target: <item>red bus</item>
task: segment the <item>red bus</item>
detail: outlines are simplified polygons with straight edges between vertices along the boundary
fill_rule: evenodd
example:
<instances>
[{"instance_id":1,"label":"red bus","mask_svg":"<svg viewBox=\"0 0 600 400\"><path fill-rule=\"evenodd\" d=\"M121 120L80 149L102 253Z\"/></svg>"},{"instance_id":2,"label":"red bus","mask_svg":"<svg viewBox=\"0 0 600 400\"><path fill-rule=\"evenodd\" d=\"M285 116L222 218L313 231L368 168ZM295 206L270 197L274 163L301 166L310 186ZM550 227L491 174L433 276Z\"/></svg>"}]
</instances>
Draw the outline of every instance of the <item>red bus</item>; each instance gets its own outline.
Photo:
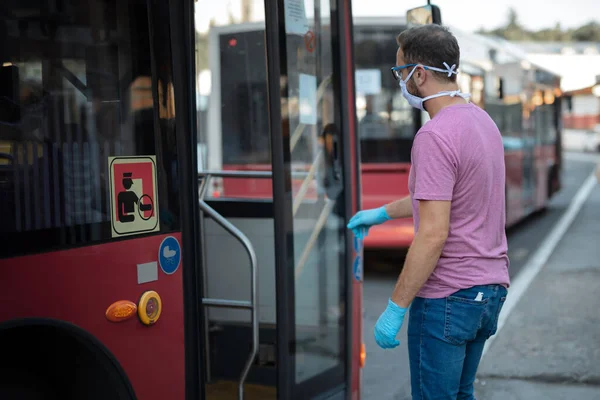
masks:
<instances>
[{"instance_id":1,"label":"red bus","mask_svg":"<svg viewBox=\"0 0 600 400\"><path fill-rule=\"evenodd\" d=\"M248 13L248 1L242 14L262 26L262 31L246 39L226 36L215 48L207 38L229 22L227 2L115 0L5 1L0 7L0 211L0 302L0 397L35 399L303 399L307 398L360 399L360 371L365 359L361 320L362 276L361 249L345 226L360 204L357 134L355 124L350 0L302 2L264 1L261 8ZM325 75L331 83L325 90L328 104L299 111L287 105L298 103L300 81L318 85ZM268 186L268 195L213 193L208 187L218 179L257 182ZM296 156L288 134L300 120L315 134L314 150L321 155L316 163L311 152ZM203 71L215 62L224 68L217 85L206 87ZM216 125L223 145L215 150L204 141ZM212 157L227 161L228 168L208 169L204 163ZM220 109L217 122L206 110L216 104ZM262 162L260 170L245 167L254 160ZM303 99L314 99L316 92L302 93Z\"/></svg>"},{"instance_id":2,"label":"red bus","mask_svg":"<svg viewBox=\"0 0 600 400\"><path fill-rule=\"evenodd\" d=\"M545 207L552 195L559 190L561 157L560 78L531 63L507 42L464 33L453 29L461 47L461 63L457 80L462 91L472 93L471 101L486 110L498 125L505 142L507 211L507 226L513 225L532 213ZM397 82L389 71L397 48L395 37L407 26L396 18L386 17L354 18L354 32L358 128L360 137L363 209L374 208L408 195L408 178L412 141L417 131L428 118L427 114L411 107L402 96ZM369 249L396 249L410 246L414 236L412 219L390 221L371 229L363 244Z\"/></svg>"}]
</instances>

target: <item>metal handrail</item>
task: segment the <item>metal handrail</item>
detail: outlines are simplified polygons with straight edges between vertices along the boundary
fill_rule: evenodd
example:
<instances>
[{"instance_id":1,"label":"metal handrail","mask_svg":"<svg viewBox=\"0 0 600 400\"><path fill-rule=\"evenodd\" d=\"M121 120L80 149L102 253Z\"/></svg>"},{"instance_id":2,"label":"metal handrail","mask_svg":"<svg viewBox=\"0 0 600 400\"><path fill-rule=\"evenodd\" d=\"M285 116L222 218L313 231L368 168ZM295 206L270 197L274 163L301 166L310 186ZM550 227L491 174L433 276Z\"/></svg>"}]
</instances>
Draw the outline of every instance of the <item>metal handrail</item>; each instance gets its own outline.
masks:
<instances>
[{"instance_id":1,"label":"metal handrail","mask_svg":"<svg viewBox=\"0 0 600 400\"><path fill-rule=\"evenodd\" d=\"M204 198L207 187L207 183L212 177L227 178L243 178L266 179L272 178L272 171L207 171L198 173L198 179L202 180L201 193L200 198ZM292 172L292 177L305 177L296 196L293 201L293 210L292 215L295 216L308 190L308 186L315 175L320 161L324 154L322 149L320 149L316 156L308 171L297 172Z\"/></svg>"},{"instance_id":2,"label":"metal handrail","mask_svg":"<svg viewBox=\"0 0 600 400\"><path fill-rule=\"evenodd\" d=\"M244 384L256 355L258 354L259 334L258 307L257 292L256 288L257 280L257 257L253 246L247 236L220 214L207 204L204 200L205 193L208 186L206 182L210 179L210 175L206 175L206 179L203 181L199 190L199 206L203 212L209 215L216 223L222 227L240 242L247 252L250 259L250 272L251 276L250 283L251 300L248 302L235 300L202 298L202 304L206 306L250 309L251 313L252 335L252 347L251 352L242 372L238 388L238 399L243 400L244 396Z\"/></svg>"},{"instance_id":3,"label":"metal handrail","mask_svg":"<svg viewBox=\"0 0 600 400\"><path fill-rule=\"evenodd\" d=\"M213 177L224 178L247 178L264 179L268 179L272 178L272 171L203 171L198 173L198 180L202 180L203 178L207 178L206 181Z\"/></svg>"},{"instance_id":4,"label":"metal handrail","mask_svg":"<svg viewBox=\"0 0 600 400\"><path fill-rule=\"evenodd\" d=\"M272 179L272 171L210 171L206 171L198 172L198 180L201 181L205 178L208 180L213 177L218 178L236 178L259 179ZM299 178L306 177L309 172L307 171L292 171L292 178Z\"/></svg>"},{"instance_id":5,"label":"metal handrail","mask_svg":"<svg viewBox=\"0 0 600 400\"><path fill-rule=\"evenodd\" d=\"M326 199L326 203L324 208L321 212L309 239L304 248L295 268L295 277L297 278L303 270L305 263L306 263L318 236L323 228L328 217L336 203L336 200ZM268 178L272 177L272 171L218 171L208 172L201 172L197 175L207 178L202 181L200 192L200 198L203 199L208 186L208 182L212 176L219 177L246 178L246 177L257 178ZM302 198L307 191L301 189L294 200L293 209L293 217L299 208ZM301 188L305 186L305 184L314 174L313 170L322 155L320 151L311 167Z\"/></svg>"},{"instance_id":6,"label":"metal handrail","mask_svg":"<svg viewBox=\"0 0 600 400\"><path fill-rule=\"evenodd\" d=\"M244 385L255 358L258 353L259 335L257 281L257 257L253 246L248 237L224 217L206 203L204 199L208 186L209 180L213 177L248 178L268 179L272 177L272 171L208 171L198 173L199 179L203 178L199 188L199 208L240 242L247 252L250 259L250 270L251 276L250 283L251 301L243 301L226 299L202 298L202 306L215 307L249 309L251 313L252 335L252 349L241 374L238 389L238 399L243 400L244 396ZM300 275L317 238L324 226L326 221L336 202L326 198L326 204L320 215L300 258L295 268L295 278ZM323 153L319 153L304 181L300 192L297 196L298 202L294 201L294 215L297 210L302 199L306 192L307 182L315 175L315 166Z\"/></svg>"}]
</instances>

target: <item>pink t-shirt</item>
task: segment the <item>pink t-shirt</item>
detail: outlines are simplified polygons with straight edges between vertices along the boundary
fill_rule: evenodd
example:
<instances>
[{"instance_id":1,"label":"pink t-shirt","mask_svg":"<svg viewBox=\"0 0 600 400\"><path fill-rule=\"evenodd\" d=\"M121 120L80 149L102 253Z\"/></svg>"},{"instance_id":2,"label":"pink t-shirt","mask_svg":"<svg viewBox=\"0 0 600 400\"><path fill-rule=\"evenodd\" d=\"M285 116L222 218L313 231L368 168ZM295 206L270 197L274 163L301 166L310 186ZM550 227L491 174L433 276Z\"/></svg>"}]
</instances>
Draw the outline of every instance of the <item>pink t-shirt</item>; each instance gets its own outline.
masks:
<instances>
[{"instance_id":1,"label":"pink t-shirt","mask_svg":"<svg viewBox=\"0 0 600 400\"><path fill-rule=\"evenodd\" d=\"M442 200L451 201L451 209L449 234L435 270L417 295L426 298L443 298L459 290L478 285L494 284L509 285L507 242L505 231L505 167L503 142L498 128L485 111L470 103L445 107L418 131L413 144L409 186L412 202L415 233L419 230L419 217L418 200Z\"/></svg>"}]
</instances>

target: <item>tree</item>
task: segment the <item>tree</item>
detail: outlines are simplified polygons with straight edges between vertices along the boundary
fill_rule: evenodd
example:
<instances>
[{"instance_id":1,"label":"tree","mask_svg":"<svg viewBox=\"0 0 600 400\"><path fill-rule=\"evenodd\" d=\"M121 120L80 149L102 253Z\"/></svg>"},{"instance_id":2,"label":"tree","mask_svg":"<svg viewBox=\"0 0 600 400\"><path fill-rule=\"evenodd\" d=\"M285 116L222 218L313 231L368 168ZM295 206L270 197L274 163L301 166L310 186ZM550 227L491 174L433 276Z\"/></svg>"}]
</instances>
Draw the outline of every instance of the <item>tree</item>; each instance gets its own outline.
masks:
<instances>
[{"instance_id":1,"label":"tree","mask_svg":"<svg viewBox=\"0 0 600 400\"><path fill-rule=\"evenodd\" d=\"M600 24L596 22L591 22L577 29L572 32L573 39L576 41L581 41L600 42Z\"/></svg>"},{"instance_id":2,"label":"tree","mask_svg":"<svg viewBox=\"0 0 600 400\"><path fill-rule=\"evenodd\" d=\"M196 32L196 41L197 63L197 67L198 71L200 71L208 68L208 34L205 33L203 34Z\"/></svg>"},{"instance_id":3,"label":"tree","mask_svg":"<svg viewBox=\"0 0 600 400\"><path fill-rule=\"evenodd\" d=\"M522 26L519 21L517 12L513 7L508 10L506 25L489 31L482 28L476 32L479 34L498 36L511 41L523 41L527 40L542 41L573 41L578 42L583 41L600 42L600 23L594 21L575 29L569 29L563 30L559 22L556 23L553 28L547 28L536 31L529 31Z\"/></svg>"},{"instance_id":4,"label":"tree","mask_svg":"<svg viewBox=\"0 0 600 400\"><path fill-rule=\"evenodd\" d=\"M242 22L247 22L251 21L253 9L253 4L252 0L242 0L241 3L242 16L241 19Z\"/></svg>"},{"instance_id":5,"label":"tree","mask_svg":"<svg viewBox=\"0 0 600 400\"><path fill-rule=\"evenodd\" d=\"M515 9L511 7L508 11L507 18L507 22L505 26L489 31L482 30L484 34L489 34L497 36L502 37L508 40L526 40L531 37L530 33L525 30L520 24L519 22L517 13Z\"/></svg>"},{"instance_id":6,"label":"tree","mask_svg":"<svg viewBox=\"0 0 600 400\"><path fill-rule=\"evenodd\" d=\"M521 29L520 25L518 22L518 18L517 13L515 9L511 7L508 12L508 22L506 28L509 29Z\"/></svg>"}]
</instances>

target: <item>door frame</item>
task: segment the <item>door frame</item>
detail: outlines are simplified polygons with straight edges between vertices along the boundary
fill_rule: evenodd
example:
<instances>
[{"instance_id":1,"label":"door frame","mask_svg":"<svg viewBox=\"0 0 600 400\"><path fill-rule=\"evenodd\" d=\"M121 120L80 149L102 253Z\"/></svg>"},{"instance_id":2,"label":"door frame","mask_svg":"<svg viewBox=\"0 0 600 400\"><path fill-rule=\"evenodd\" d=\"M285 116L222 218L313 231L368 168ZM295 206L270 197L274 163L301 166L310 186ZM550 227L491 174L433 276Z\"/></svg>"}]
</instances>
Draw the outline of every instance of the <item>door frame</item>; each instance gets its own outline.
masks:
<instances>
[{"instance_id":1,"label":"door frame","mask_svg":"<svg viewBox=\"0 0 600 400\"><path fill-rule=\"evenodd\" d=\"M274 228L275 238L277 339L277 395L279 399L303 398L307 395L322 397L344 393L345 398L350 399L355 385L353 377L358 373L351 367L355 364L357 336L352 334L360 323L356 317L356 286L352 266L355 258L352 235L346 230L345 323L345 335L343 372L343 382L336 386L327 385L331 376L322 374L301 384L302 388L316 384L317 390L303 391L295 384L295 360L291 348L295 334L295 313L289 313L295 306L294 274L289 272L287 266L294 265L293 253L286 250L293 247L293 235L291 171L289 144L289 136L284 136L281 108L281 89L280 78L287 68L284 0L265 0L265 27L272 164ZM197 139L195 83L195 53L194 0L169 0L170 41L172 58L174 92L176 105L177 145L179 156L181 199L181 210L190 214L181 219L182 243L185 253L182 261L183 281L186 399L201 399L205 397L202 375L202 361L205 356L202 341L203 308L200 304L202 286L202 274L197 267L202 255L198 244L200 235L196 165ZM340 133L341 158L344 171L344 199L346 220L356 211L360 203L360 166L356 130L352 29L351 0L331 0L330 6L332 11L331 28L333 67L337 73L333 82L334 92L339 108L334 117ZM159 0L147 0L151 4Z\"/></svg>"},{"instance_id":2,"label":"door frame","mask_svg":"<svg viewBox=\"0 0 600 400\"><path fill-rule=\"evenodd\" d=\"M200 216L198 202L197 147L195 78L195 47L194 0L169 0L170 41L175 103L176 109L175 120L177 128L176 135L178 158L181 212L188 214L181 217L182 247L184 254L182 260L183 282L185 366L185 399L203 399L205 391L202 375L202 362L205 356L202 341L204 308L200 305L202 283L202 274L198 267L198 261L202 259L201 249L198 245L200 238ZM146 0L151 4L161 0Z\"/></svg>"},{"instance_id":3,"label":"door frame","mask_svg":"<svg viewBox=\"0 0 600 400\"><path fill-rule=\"evenodd\" d=\"M292 191L290 141L288 122L282 120L281 100L282 96L281 77L287 77L287 45L285 23L285 0L265 1L265 24L269 104L269 115L273 179L273 209L274 213L277 334L277 399L325 398L335 395L349 399L352 394L352 387L354 348L352 329L357 327L353 318L355 304L353 295L354 277L352 266L355 258L352 235L346 230L344 244L347 251L344 258L345 272L343 277L345 305L342 364L299 384L295 383L295 276L291 267L295 265L293 252L294 240L292 209L293 200ZM354 69L352 60L345 62L352 54L353 45L351 35L351 0L330 0L332 55L334 76L333 85L336 104L335 123L338 128L344 183L343 199L346 221L357 210L360 191L360 173L358 149L355 136L354 81Z\"/></svg>"},{"instance_id":4,"label":"door frame","mask_svg":"<svg viewBox=\"0 0 600 400\"><path fill-rule=\"evenodd\" d=\"M282 64L285 68L285 58L280 51L280 42L285 43L285 31L281 35L280 24L283 9L279 6L283 2L278 1L265 1L265 38L267 59L268 99L272 166L273 207L275 244L276 326L277 345L276 349L277 359L277 399L291 399L290 370L286 367L293 364L289 351L282 351L283 346L288 344L293 334L293 325L289 324L289 318L282 318L294 305L294 286L293 275L288 274L281 266L293 264L293 255L288 250L293 244L292 227L292 221L283 217L292 206L291 185L288 178L291 174L288 151L287 154L283 151L286 142L289 149L289 140L284 140L282 133L281 88L280 81Z\"/></svg>"}]
</instances>

